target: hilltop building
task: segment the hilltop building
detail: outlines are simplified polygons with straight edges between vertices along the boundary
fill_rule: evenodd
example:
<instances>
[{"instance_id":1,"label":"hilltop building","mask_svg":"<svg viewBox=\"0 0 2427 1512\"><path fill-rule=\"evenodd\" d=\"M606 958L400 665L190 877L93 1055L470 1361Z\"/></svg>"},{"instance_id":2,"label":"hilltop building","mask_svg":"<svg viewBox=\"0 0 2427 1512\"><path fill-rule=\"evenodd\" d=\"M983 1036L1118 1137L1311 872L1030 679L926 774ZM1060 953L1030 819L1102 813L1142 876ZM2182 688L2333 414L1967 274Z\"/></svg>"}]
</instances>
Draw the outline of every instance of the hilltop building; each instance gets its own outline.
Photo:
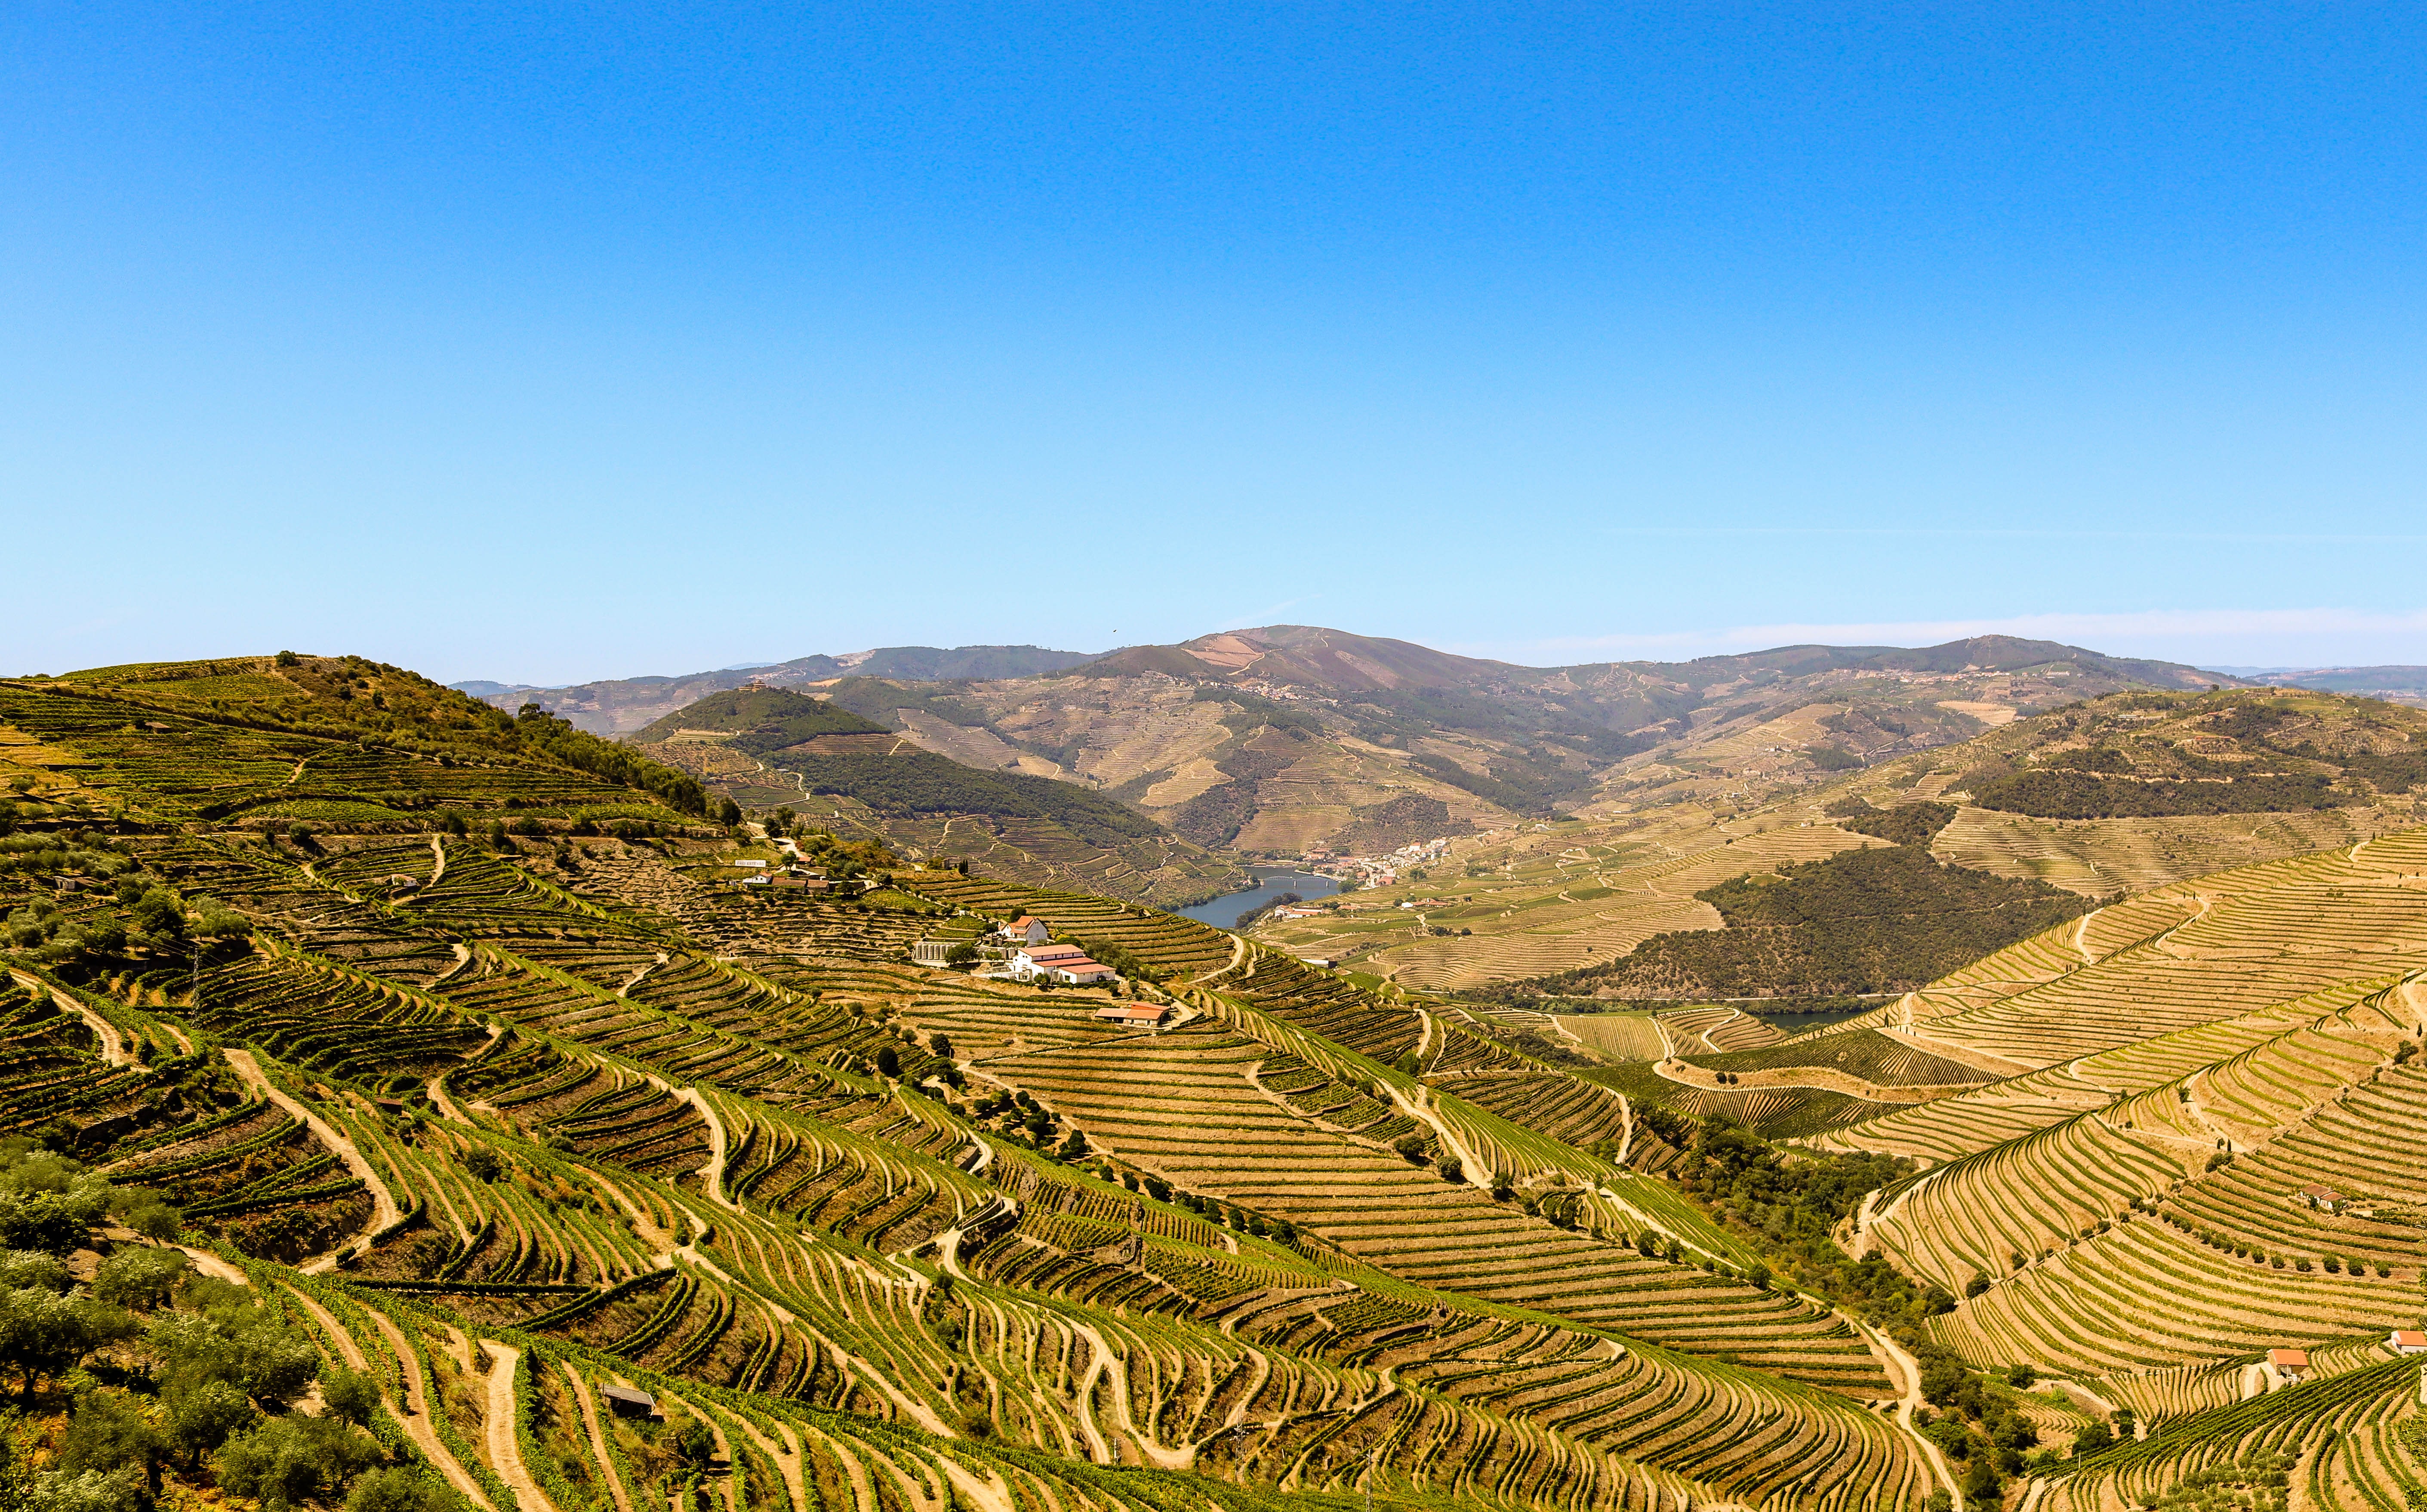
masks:
<instances>
[{"instance_id":1,"label":"hilltop building","mask_svg":"<svg viewBox=\"0 0 2427 1512\"><path fill-rule=\"evenodd\" d=\"M1010 974L1022 980L1034 980L1040 977L1078 985L1117 979L1117 973L1091 959L1078 947L1067 945L1037 945L1014 952L1011 958Z\"/></svg>"}]
</instances>

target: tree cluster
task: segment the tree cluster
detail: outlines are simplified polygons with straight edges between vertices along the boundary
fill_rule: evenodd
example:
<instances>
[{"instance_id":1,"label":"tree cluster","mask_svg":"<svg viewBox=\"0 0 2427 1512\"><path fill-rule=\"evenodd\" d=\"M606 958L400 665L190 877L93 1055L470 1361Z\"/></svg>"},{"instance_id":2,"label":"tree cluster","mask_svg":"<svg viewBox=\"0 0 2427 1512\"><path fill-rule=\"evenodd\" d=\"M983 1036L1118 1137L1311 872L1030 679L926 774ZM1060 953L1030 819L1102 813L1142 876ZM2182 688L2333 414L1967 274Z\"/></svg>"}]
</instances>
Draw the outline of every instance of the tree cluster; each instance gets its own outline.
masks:
<instances>
[{"instance_id":1,"label":"tree cluster","mask_svg":"<svg viewBox=\"0 0 2427 1512\"><path fill-rule=\"evenodd\" d=\"M888 756L825 756L786 752L773 757L774 764L801 773L809 792L846 795L885 815L899 816L960 813L1054 821L1095 844L1110 845L1160 833L1159 826L1113 799L1070 783L1012 772L985 772L927 751L916 751Z\"/></svg>"},{"instance_id":2,"label":"tree cluster","mask_svg":"<svg viewBox=\"0 0 2427 1512\"><path fill-rule=\"evenodd\" d=\"M2228 781L2121 778L2071 770L2057 771L2032 770L1989 782L1974 791L1975 802L1981 807L2036 817L2072 820L2311 811L2337 806L2350 800L2333 791L2323 774L2299 773L2239 776Z\"/></svg>"},{"instance_id":3,"label":"tree cluster","mask_svg":"<svg viewBox=\"0 0 2427 1512\"><path fill-rule=\"evenodd\" d=\"M1912 989L1993 951L2079 916L2098 903L2035 880L2016 880L1939 862L1918 844L1849 851L1820 861L1784 867L1777 876L1739 876L1697 893L1720 912L1726 928L1657 935L1615 961L1509 984L1491 995L1509 998L1597 994L1631 999L1697 1000L1876 994Z\"/></svg>"},{"instance_id":4,"label":"tree cluster","mask_svg":"<svg viewBox=\"0 0 2427 1512\"><path fill-rule=\"evenodd\" d=\"M652 793L680 812L703 816L707 810L707 793L695 778L648 758L630 747L598 738L533 705L525 705L513 724L525 748L543 754L562 764L612 782Z\"/></svg>"},{"instance_id":5,"label":"tree cluster","mask_svg":"<svg viewBox=\"0 0 2427 1512\"><path fill-rule=\"evenodd\" d=\"M1831 805L1827 812L1843 829L1888 840L1892 845L1927 847L1959 812L1955 805L1930 801L1901 804L1882 811L1856 799Z\"/></svg>"}]
</instances>

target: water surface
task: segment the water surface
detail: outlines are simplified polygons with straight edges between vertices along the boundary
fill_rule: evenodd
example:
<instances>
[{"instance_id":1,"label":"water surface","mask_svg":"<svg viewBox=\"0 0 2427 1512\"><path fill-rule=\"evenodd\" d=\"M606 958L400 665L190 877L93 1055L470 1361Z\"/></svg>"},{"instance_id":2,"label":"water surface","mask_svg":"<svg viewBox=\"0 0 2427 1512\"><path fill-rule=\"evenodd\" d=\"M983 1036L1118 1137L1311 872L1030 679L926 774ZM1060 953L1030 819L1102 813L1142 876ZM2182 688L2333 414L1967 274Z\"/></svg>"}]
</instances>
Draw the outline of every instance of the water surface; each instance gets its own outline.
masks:
<instances>
[{"instance_id":1,"label":"water surface","mask_svg":"<svg viewBox=\"0 0 2427 1512\"><path fill-rule=\"evenodd\" d=\"M1242 913L1268 905L1283 894L1294 892L1309 902L1335 895L1340 889L1340 882L1330 877L1291 870L1248 869L1259 886L1179 910L1180 915L1226 930L1233 929Z\"/></svg>"}]
</instances>

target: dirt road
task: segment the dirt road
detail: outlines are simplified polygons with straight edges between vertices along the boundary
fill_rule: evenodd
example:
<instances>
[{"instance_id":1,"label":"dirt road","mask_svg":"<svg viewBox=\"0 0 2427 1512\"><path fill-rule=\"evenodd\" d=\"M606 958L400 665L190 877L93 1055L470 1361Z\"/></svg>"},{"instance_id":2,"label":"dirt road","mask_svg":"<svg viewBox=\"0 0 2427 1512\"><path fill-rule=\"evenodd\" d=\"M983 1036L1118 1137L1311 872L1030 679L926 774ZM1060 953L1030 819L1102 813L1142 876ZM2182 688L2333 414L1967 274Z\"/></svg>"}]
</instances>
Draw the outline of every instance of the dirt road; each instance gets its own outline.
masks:
<instances>
[{"instance_id":1,"label":"dirt road","mask_svg":"<svg viewBox=\"0 0 2427 1512\"><path fill-rule=\"evenodd\" d=\"M302 1124L363 1182L373 1196L375 1209L356 1237L364 1240L399 1220L402 1213L389 1190L352 1141L276 1086L265 1076L252 1051L232 1049L222 1051L227 1062L246 1084ZM334 1270L338 1254L346 1245L342 1244L327 1253L300 1264L297 1268L309 1275Z\"/></svg>"}]
</instances>

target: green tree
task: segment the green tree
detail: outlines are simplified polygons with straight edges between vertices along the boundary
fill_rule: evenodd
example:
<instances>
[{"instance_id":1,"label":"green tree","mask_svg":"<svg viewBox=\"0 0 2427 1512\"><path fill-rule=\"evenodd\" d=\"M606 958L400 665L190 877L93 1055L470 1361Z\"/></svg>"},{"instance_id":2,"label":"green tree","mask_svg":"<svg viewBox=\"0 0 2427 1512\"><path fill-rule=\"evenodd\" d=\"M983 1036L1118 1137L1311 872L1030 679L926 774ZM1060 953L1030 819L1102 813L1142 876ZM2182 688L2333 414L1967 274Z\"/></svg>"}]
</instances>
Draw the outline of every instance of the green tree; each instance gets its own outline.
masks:
<instances>
[{"instance_id":1,"label":"green tree","mask_svg":"<svg viewBox=\"0 0 2427 1512\"><path fill-rule=\"evenodd\" d=\"M1976 1499L1993 1504L1999 1494L2000 1481L1996 1466L1989 1455L1984 1455L1974 1458L1965 1473L1962 1485L1968 1504Z\"/></svg>"},{"instance_id":2,"label":"green tree","mask_svg":"<svg viewBox=\"0 0 2427 1512\"><path fill-rule=\"evenodd\" d=\"M322 1399L329 1412L341 1420L362 1426L367 1425L381 1406L381 1393L378 1383L368 1372L339 1368L323 1373L321 1383Z\"/></svg>"},{"instance_id":3,"label":"green tree","mask_svg":"<svg viewBox=\"0 0 2427 1512\"><path fill-rule=\"evenodd\" d=\"M54 1158L32 1160L0 1178L0 1246L61 1254L80 1246L89 1230L106 1215L112 1194L107 1182L79 1171L73 1162Z\"/></svg>"},{"instance_id":4,"label":"green tree","mask_svg":"<svg viewBox=\"0 0 2427 1512\"><path fill-rule=\"evenodd\" d=\"M237 1385L222 1380L209 1380L183 1389L171 1390L164 1399L169 1413L165 1438L181 1461L189 1467L197 1464L202 1455L217 1449L234 1435L246 1431L260 1418L248 1394Z\"/></svg>"},{"instance_id":5,"label":"green tree","mask_svg":"<svg viewBox=\"0 0 2427 1512\"><path fill-rule=\"evenodd\" d=\"M38 1380L54 1377L75 1366L96 1348L137 1332L133 1320L122 1311L84 1296L57 1293L41 1286L0 1292L0 1364L18 1372L21 1399L30 1403Z\"/></svg>"},{"instance_id":6,"label":"green tree","mask_svg":"<svg viewBox=\"0 0 2427 1512\"><path fill-rule=\"evenodd\" d=\"M78 1394L60 1449L59 1467L70 1472L91 1471L106 1473L130 1469L141 1473L145 1501L156 1500L160 1488L160 1461L167 1444L134 1400L122 1392L88 1390Z\"/></svg>"},{"instance_id":7,"label":"green tree","mask_svg":"<svg viewBox=\"0 0 2427 1512\"><path fill-rule=\"evenodd\" d=\"M216 1455L221 1487L238 1495L257 1498L269 1512L282 1512L301 1502L321 1500L379 1462L377 1444L346 1423L333 1419L309 1419L290 1415L269 1419L251 1432L228 1439Z\"/></svg>"},{"instance_id":8,"label":"green tree","mask_svg":"<svg viewBox=\"0 0 2427 1512\"><path fill-rule=\"evenodd\" d=\"M94 1297L109 1305L148 1310L163 1303L193 1270L187 1257L178 1250L148 1246L122 1248L102 1264L94 1279Z\"/></svg>"}]
</instances>

